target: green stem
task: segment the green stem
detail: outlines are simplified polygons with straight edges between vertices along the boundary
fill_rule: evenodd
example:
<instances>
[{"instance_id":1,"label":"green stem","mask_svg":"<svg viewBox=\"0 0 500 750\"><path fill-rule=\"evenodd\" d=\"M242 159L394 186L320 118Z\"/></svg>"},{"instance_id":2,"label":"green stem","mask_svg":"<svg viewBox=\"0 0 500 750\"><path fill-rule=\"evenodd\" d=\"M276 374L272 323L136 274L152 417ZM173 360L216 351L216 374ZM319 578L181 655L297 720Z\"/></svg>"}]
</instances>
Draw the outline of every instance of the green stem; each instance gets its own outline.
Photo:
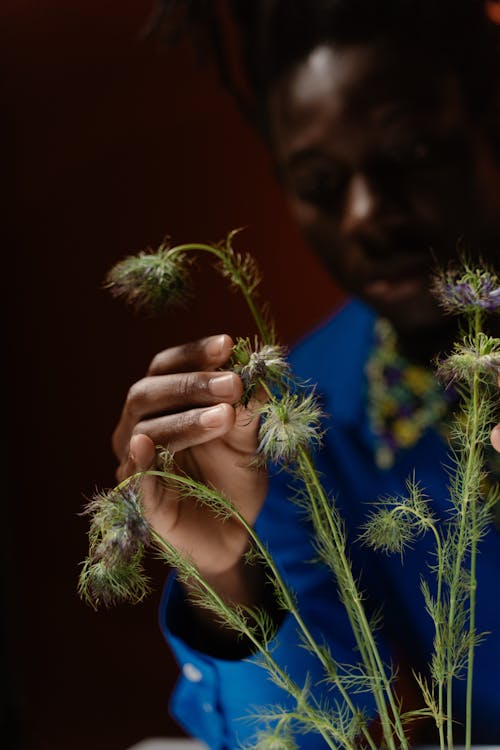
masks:
<instances>
[{"instance_id":1,"label":"green stem","mask_svg":"<svg viewBox=\"0 0 500 750\"><path fill-rule=\"evenodd\" d=\"M337 675L332 675L329 669L328 663L319 647L296 607L293 599L272 557L269 553L252 527L236 509L234 509L234 515L246 530L252 542L258 550L261 556L272 573L273 580L277 585L285 603L288 611L292 614L310 648L318 659L329 676L336 685L342 697L353 715L356 713L356 709L349 695ZM376 750L376 745L367 728L363 726L362 731L371 749Z\"/></svg>"},{"instance_id":2,"label":"green stem","mask_svg":"<svg viewBox=\"0 0 500 750\"><path fill-rule=\"evenodd\" d=\"M264 659L271 672L275 672L287 686L288 691L301 706L307 716L322 736L328 746L333 750L339 750L337 746L330 736L331 732L335 733L335 728L331 726L330 731L326 731L315 719L317 715L312 707L303 700L302 691L299 686L292 682L288 675L273 658L269 650L259 639L248 625L244 616L240 617L204 579L194 564L188 563L189 569L189 574L204 591L210 601L212 609L218 614L223 616L227 622L238 618L238 629L251 643ZM179 553L175 547L166 541L163 537L153 530L152 535L157 545L166 552L167 560L171 561L173 555L178 559ZM349 750L357 750L356 746L353 741L346 739L343 735L336 738Z\"/></svg>"},{"instance_id":3,"label":"green stem","mask_svg":"<svg viewBox=\"0 0 500 750\"><path fill-rule=\"evenodd\" d=\"M220 260L224 260L224 251L219 248L219 247L203 243L188 243L182 244L169 249L168 254L174 255L181 254L185 252L197 250L207 252L215 256Z\"/></svg>"},{"instance_id":4,"label":"green stem","mask_svg":"<svg viewBox=\"0 0 500 750\"><path fill-rule=\"evenodd\" d=\"M477 550L476 533L477 520L476 503L474 499L471 506L471 520L473 531L473 538L470 555L470 602L469 625L469 635L470 639L468 651L467 679L466 698L466 729L465 744L466 750L470 750L471 746L473 678L475 645L475 624L476 590L477 586L476 575L476 564Z\"/></svg>"},{"instance_id":5,"label":"green stem","mask_svg":"<svg viewBox=\"0 0 500 750\"><path fill-rule=\"evenodd\" d=\"M456 557L452 581L450 587L450 602L448 618L448 643L452 642L456 604L457 589L460 584L460 574L465 560L466 550L465 538L468 525L472 528L470 557L469 632L470 641L468 651L466 701L466 750L470 750L472 721L472 694L474 651L474 641L476 586L477 521L475 504L476 498L470 495L471 480L476 472L481 448L478 448L480 427L479 410L479 375L474 372L472 382L471 407L468 411L467 436L467 460L462 484L461 515ZM448 651L447 668L447 738L449 750L453 749L453 670L452 656ZM477 310L471 322L471 336L476 340L481 327L481 313Z\"/></svg>"},{"instance_id":6,"label":"green stem","mask_svg":"<svg viewBox=\"0 0 500 750\"><path fill-rule=\"evenodd\" d=\"M268 344L272 343L272 336L260 312L256 306L251 295L246 288L246 286L241 285L240 287L247 304L258 329L261 341L264 344Z\"/></svg>"},{"instance_id":7,"label":"green stem","mask_svg":"<svg viewBox=\"0 0 500 750\"><path fill-rule=\"evenodd\" d=\"M477 499L474 495L470 500L472 533L471 538L470 563L470 595L469 618L469 639L467 674L466 703L466 725L465 742L466 750L470 750L471 746L472 720L472 703L475 642L475 625L476 591L477 586L476 573L477 543L478 538L477 525L477 512L476 503ZM472 408L475 421L476 437L478 432L479 392L480 379L478 374L474 372L472 391ZM481 328L481 311L476 309L474 319L474 336L477 341ZM472 445L477 446L477 439L472 439Z\"/></svg>"},{"instance_id":8,"label":"green stem","mask_svg":"<svg viewBox=\"0 0 500 750\"><path fill-rule=\"evenodd\" d=\"M259 335L263 344L268 344L272 342L272 336L262 314L254 302L252 295L245 282L241 277L239 273L235 270L235 275L232 280L240 289L259 332ZM219 247L202 243L189 243L173 247L168 251L173 255L196 250L210 253L216 257L222 262L227 259L228 253Z\"/></svg>"},{"instance_id":9,"label":"green stem","mask_svg":"<svg viewBox=\"0 0 500 750\"><path fill-rule=\"evenodd\" d=\"M371 676L371 685L384 733L384 737L390 749L395 750L392 728L392 723L388 714L384 696L384 689L389 700L394 717L397 735L404 749L408 747L396 703L361 602L361 597L357 589L350 566L346 558L341 534L333 520L329 503L310 457L306 449L301 449L298 458L302 477L310 498L314 526L317 530L322 522L317 503L318 498L324 515L328 519L329 529L334 540L338 559L342 562L343 572L349 583L345 591L350 606L346 606L346 610L356 642L366 668ZM260 384L270 400L275 400L274 396L265 382L261 379ZM351 608L353 604L355 611L354 617Z\"/></svg>"},{"instance_id":10,"label":"green stem","mask_svg":"<svg viewBox=\"0 0 500 750\"><path fill-rule=\"evenodd\" d=\"M338 688L340 693L354 716L356 709L350 697L338 677L330 674L327 661L297 609L293 599L272 557L252 527L228 499L223 497L215 490L200 484L190 477L159 470L148 470L131 476L124 480L116 487L117 492L134 479L146 476L160 477L168 482L177 483L187 488L203 502L203 498L209 498L219 504L237 520L245 530L272 574L273 581L277 585L288 610L293 616L311 649ZM367 728L363 726L362 730L371 750L378 750ZM153 531L154 539L166 541Z\"/></svg>"},{"instance_id":11,"label":"green stem","mask_svg":"<svg viewBox=\"0 0 500 750\"><path fill-rule=\"evenodd\" d=\"M425 526L432 531L435 541L438 561L437 588L436 601L440 606L442 598L443 572L443 563L444 559L442 542L438 531L433 522L426 521ZM442 678L438 680L438 715L435 719L439 734L440 750L444 750L445 746L444 725L444 683ZM434 619L435 633L435 653L442 653L443 643L442 633L443 621ZM422 515L418 513L415 509L406 505L401 504L394 507L394 512L409 513L419 520L423 521Z\"/></svg>"},{"instance_id":12,"label":"green stem","mask_svg":"<svg viewBox=\"0 0 500 750\"><path fill-rule=\"evenodd\" d=\"M342 593L348 597L348 605L346 609L356 641L366 667L373 676L373 691L384 733L384 738L389 748L396 749L392 729L393 724L389 716L383 695L385 691L393 715L394 727L402 747L407 749L408 745L400 717L398 708L377 647L372 634L350 566L346 558L342 536L333 520L328 500L323 489L309 455L306 450L302 449L299 456L299 462L309 492L309 484L308 477L315 491L308 494L314 503L318 497L325 518L327 518L330 532L336 548L338 557L342 568L342 574L349 583Z\"/></svg>"},{"instance_id":13,"label":"green stem","mask_svg":"<svg viewBox=\"0 0 500 750\"><path fill-rule=\"evenodd\" d=\"M288 611L292 614L311 649L329 675L335 683L340 693L353 715L356 713L356 708L347 692L338 677L328 672L328 664L323 654L297 609L293 599L272 557L253 528L229 500L204 485L200 485L194 480L189 477L162 471L150 470L134 476L159 476L170 482L176 482L190 489L203 503L203 496L209 497L222 506L225 510L229 511L245 530L272 574L273 580L278 587ZM363 726L362 731L371 749L376 750L376 745L367 728ZM120 487L129 480L125 480Z\"/></svg>"},{"instance_id":14,"label":"green stem","mask_svg":"<svg viewBox=\"0 0 500 750\"><path fill-rule=\"evenodd\" d=\"M444 560L441 539L436 529L432 526L436 541L436 547L438 551L437 591L437 596L438 610L440 614L439 622L435 621L436 652L442 654L443 644L442 630L444 625L442 615L443 614L441 605L442 599L443 573L443 564ZM438 730L439 734L440 750L445 750L444 719L444 675L438 679Z\"/></svg>"}]
</instances>

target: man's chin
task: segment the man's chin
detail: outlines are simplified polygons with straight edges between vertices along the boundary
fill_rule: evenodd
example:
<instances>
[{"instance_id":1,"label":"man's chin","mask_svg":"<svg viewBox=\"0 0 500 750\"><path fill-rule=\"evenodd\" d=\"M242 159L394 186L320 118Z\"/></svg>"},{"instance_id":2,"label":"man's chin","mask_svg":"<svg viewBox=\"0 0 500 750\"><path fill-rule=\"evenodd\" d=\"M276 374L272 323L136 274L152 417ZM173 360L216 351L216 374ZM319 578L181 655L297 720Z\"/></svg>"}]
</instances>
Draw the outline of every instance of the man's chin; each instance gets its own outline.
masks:
<instances>
[{"instance_id":1,"label":"man's chin","mask_svg":"<svg viewBox=\"0 0 500 750\"><path fill-rule=\"evenodd\" d=\"M409 358L428 365L438 354L450 348L457 331L456 319L445 315L429 290L427 294L416 299L407 299L403 300L389 299L374 301L365 297L362 298L377 314L391 322L398 334L400 348Z\"/></svg>"},{"instance_id":2,"label":"man's chin","mask_svg":"<svg viewBox=\"0 0 500 750\"><path fill-rule=\"evenodd\" d=\"M400 333L410 335L421 329L429 329L434 326L441 327L443 323L444 314L430 290L428 280L420 277L393 281L381 280L366 284L359 296L380 315L390 321Z\"/></svg>"},{"instance_id":3,"label":"man's chin","mask_svg":"<svg viewBox=\"0 0 500 750\"><path fill-rule=\"evenodd\" d=\"M413 304L391 304L379 305L374 309L378 314L391 322L397 332L399 340L399 349L410 359L425 365L431 364L439 354L450 349L457 334L457 321L455 317L445 316L429 292L428 300Z\"/></svg>"}]
</instances>

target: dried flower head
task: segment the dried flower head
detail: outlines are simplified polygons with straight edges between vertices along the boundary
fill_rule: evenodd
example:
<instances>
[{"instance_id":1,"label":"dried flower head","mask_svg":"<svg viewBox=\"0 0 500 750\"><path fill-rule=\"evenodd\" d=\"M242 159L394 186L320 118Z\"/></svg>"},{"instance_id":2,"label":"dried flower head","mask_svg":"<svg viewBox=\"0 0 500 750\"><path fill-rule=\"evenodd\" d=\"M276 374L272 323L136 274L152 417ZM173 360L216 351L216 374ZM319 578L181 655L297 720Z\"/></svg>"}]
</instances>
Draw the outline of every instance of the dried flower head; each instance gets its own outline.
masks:
<instances>
[{"instance_id":1,"label":"dried flower head","mask_svg":"<svg viewBox=\"0 0 500 750\"><path fill-rule=\"evenodd\" d=\"M110 564L104 559L93 561L89 558L84 562L79 581L79 595L88 603L96 609L102 605L109 607L119 602L139 603L149 592L149 584L146 578L138 560L132 560L127 564Z\"/></svg>"},{"instance_id":2,"label":"dried flower head","mask_svg":"<svg viewBox=\"0 0 500 750\"><path fill-rule=\"evenodd\" d=\"M321 424L322 412L312 392L306 395L294 393L284 395L278 400L272 400L262 406L258 411L261 417L258 452L267 460L277 463L287 464L296 458L298 452L302 449L311 449L320 443L322 435Z\"/></svg>"},{"instance_id":3,"label":"dried flower head","mask_svg":"<svg viewBox=\"0 0 500 750\"><path fill-rule=\"evenodd\" d=\"M397 552L402 554L405 548L410 547L417 537L434 525L435 521L427 499L422 492L418 483L413 480L407 480L408 496L404 497L400 496L384 498L379 500L375 510L371 513L363 526L362 541L375 550L387 553L387 554Z\"/></svg>"},{"instance_id":4,"label":"dried flower head","mask_svg":"<svg viewBox=\"0 0 500 750\"><path fill-rule=\"evenodd\" d=\"M256 750L297 750L297 745L291 736L276 736L270 735L260 739L256 746Z\"/></svg>"},{"instance_id":5,"label":"dried flower head","mask_svg":"<svg viewBox=\"0 0 500 750\"><path fill-rule=\"evenodd\" d=\"M432 289L440 304L447 313L453 314L466 313L478 310L482 310L492 312L500 309L500 281L494 270L481 268L472 268L465 263L461 268L452 268L437 274L434 280Z\"/></svg>"},{"instance_id":6,"label":"dried flower head","mask_svg":"<svg viewBox=\"0 0 500 750\"><path fill-rule=\"evenodd\" d=\"M365 527L363 538L369 546L375 550L387 553L402 552L413 541L413 531L406 518L401 514L394 513L390 508L383 508L371 516Z\"/></svg>"},{"instance_id":7,"label":"dried flower head","mask_svg":"<svg viewBox=\"0 0 500 750\"><path fill-rule=\"evenodd\" d=\"M253 747L253 750L297 750L297 745L288 729L282 729L278 732L275 731L261 732L256 743Z\"/></svg>"},{"instance_id":8,"label":"dried flower head","mask_svg":"<svg viewBox=\"0 0 500 750\"><path fill-rule=\"evenodd\" d=\"M151 542L150 528L143 516L137 482L131 481L119 490L97 493L87 505L84 513L92 516L89 532L89 554L80 576L80 595L95 606L103 603L108 606L118 600L138 601L144 596L148 589L141 566L141 560L144 548Z\"/></svg>"},{"instance_id":9,"label":"dried flower head","mask_svg":"<svg viewBox=\"0 0 500 750\"><path fill-rule=\"evenodd\" d=\"M139 309L148 309L156 313L167 307L178 304L184 301L188 293L188 270L191 260L188 253L172 250L165 241L156 251L149 250L126 258L118 263L111 269L106 278L106 286L110 289L113 296L122 298Z\"/></svg>"},{"instance_id":10,"label":"dried flower head","mask_svg":"<svg viewBox=\"0 0 500 750\"><path fill-rule=\"evenodd\" d=\"M121 546L124 550L124 554L132 557L139 545L146 546L150 543L150 528L142 513L138 482L130 481L124 487L106 492L98 492L86 506L84 514L91 516L91 524L89 533L92 550L104 549L103 545L109 540L110 547ZM116 538L121 535L124 540L120 545L116 542Z\"/></svg>"},{"instance_id":11,"label":"dried flower head","mask_svg":"<svg viewBox=\"0 0 500 750\"><path fill-rule=\"evenodd\" d=\"M500 339L481 333L473 341L467 340L462 343L456 343L451 355L438 362L437 374L440 379L449 384L456 382L471 382L476 373L487 377L492 375L496 378L500 373Z\"/></svg>"},{"instance_id":12,"label":"dried flower head","mask_svg":"<svg viewBox=\"0 0 500 750\"><path fill-rule=\"evenodd\" d=\"M239 338L233 348L231 364L233 371L239 375L243 384L244 392L242 403L247 404L254 392L259 380L264 380L270 387L290 379L291 372L289 364L285 358L286 349L278 345L260 345L256 338L253 348L249 338Z\"/></svg>"}]
</instances>

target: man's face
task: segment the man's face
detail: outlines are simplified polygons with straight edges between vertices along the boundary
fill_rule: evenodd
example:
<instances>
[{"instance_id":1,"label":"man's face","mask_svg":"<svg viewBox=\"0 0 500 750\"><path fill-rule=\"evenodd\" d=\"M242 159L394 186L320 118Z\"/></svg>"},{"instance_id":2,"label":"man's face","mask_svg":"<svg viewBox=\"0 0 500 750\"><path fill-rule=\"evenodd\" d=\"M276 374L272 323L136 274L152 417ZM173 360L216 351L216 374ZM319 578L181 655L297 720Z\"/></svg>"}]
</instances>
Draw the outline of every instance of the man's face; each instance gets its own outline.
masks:
<instances>
[{"instance_id":1,"label":"man's face","mask_svg":"<svg viewBox=\"0 0 500 750\"><path fill-rule=\"evenodd\" d=\"M390 52L381 44L338 47L324 46L316 48L307 58L274 85L270 100L270 119L275 155L293 211L306 237L337 281L349 292L361 298L390 320L402 331L412 332L433 325L442 317L429 291L429 277L437 263L444 265L457 256L460 245L494 259L499 251L488 249L493 237L500 241L500 174L495 168L483 138L466 113L457 79L451 73L441 72L423 58L417 63L411 51Z\"/></svg>"}]
</instances>

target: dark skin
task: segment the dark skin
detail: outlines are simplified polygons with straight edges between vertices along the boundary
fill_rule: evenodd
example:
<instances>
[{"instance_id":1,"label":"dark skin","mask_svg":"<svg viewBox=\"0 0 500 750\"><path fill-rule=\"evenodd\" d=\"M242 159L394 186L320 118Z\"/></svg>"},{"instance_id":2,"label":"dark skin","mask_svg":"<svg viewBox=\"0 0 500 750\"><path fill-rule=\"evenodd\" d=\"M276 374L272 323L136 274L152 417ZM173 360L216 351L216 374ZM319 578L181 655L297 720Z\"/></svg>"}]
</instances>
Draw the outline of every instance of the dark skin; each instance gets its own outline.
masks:
<instances>
[{"instance_id":1,"label":"dark skin","mask_svg":"<svg viewBox=\"0 0 500 750\"><path fill-rule=\"evenodd\" d=\"M269 101L275 154L293 212L305 236L336 280L349 292L362 299L392 321L412 358L428 362L449 336L450 328L429 291L430 275L436 263L445 268L456 255L459 238L472 247L481 247L484 255L495 259L500 235L500 173L490 169L493 159L487 142L476 123L469 117L457 77L424 60L415 67L415 50L391 50L383 44L319 48L275 85Z\"/></svg>"},{"instance_id":2,"label":"dark skin","mask_svg":"<svg viewBox=\"0 0 500 750\"><path fill-rule=\"evenodd\" d=\"M427 361L448 344L454 332L429 293L429 278L436 259L442 266L457 256L457 240L462 237L472 244L480 236L483 255L495 259L500 238L500 170L495 168L488 141L467 112L459 81L452 73L421 56L416 66L416 51L387 50L387 43L346 47L319 47L272 86L268 103L274 154L293 213L310 244L345 290L364 300L395 324L406 352L414 359ZM153 361L145 378L132 386L112 440L119 463L118 480L153 465L156 443L173 449L179 469L224 491L250 522L254 521L266 497L267 474L245 467L257 446L257 424L244 411L231 408L242 394L242 384L235 374L214 372L228 361L232 343L228 336L217 336L161 352ZM265 600L264 573L241 562L248 541L238 524L221 524L195 502L181 501L150 478L144 482L144 512L156 530L178 548L189 553L209 581L228 599L250 604ZM500 451L500 426L493 431L492 443ZM197 645L205 648L213 636L209 625L207 641Z\"/></svg>"}]
</instances>

